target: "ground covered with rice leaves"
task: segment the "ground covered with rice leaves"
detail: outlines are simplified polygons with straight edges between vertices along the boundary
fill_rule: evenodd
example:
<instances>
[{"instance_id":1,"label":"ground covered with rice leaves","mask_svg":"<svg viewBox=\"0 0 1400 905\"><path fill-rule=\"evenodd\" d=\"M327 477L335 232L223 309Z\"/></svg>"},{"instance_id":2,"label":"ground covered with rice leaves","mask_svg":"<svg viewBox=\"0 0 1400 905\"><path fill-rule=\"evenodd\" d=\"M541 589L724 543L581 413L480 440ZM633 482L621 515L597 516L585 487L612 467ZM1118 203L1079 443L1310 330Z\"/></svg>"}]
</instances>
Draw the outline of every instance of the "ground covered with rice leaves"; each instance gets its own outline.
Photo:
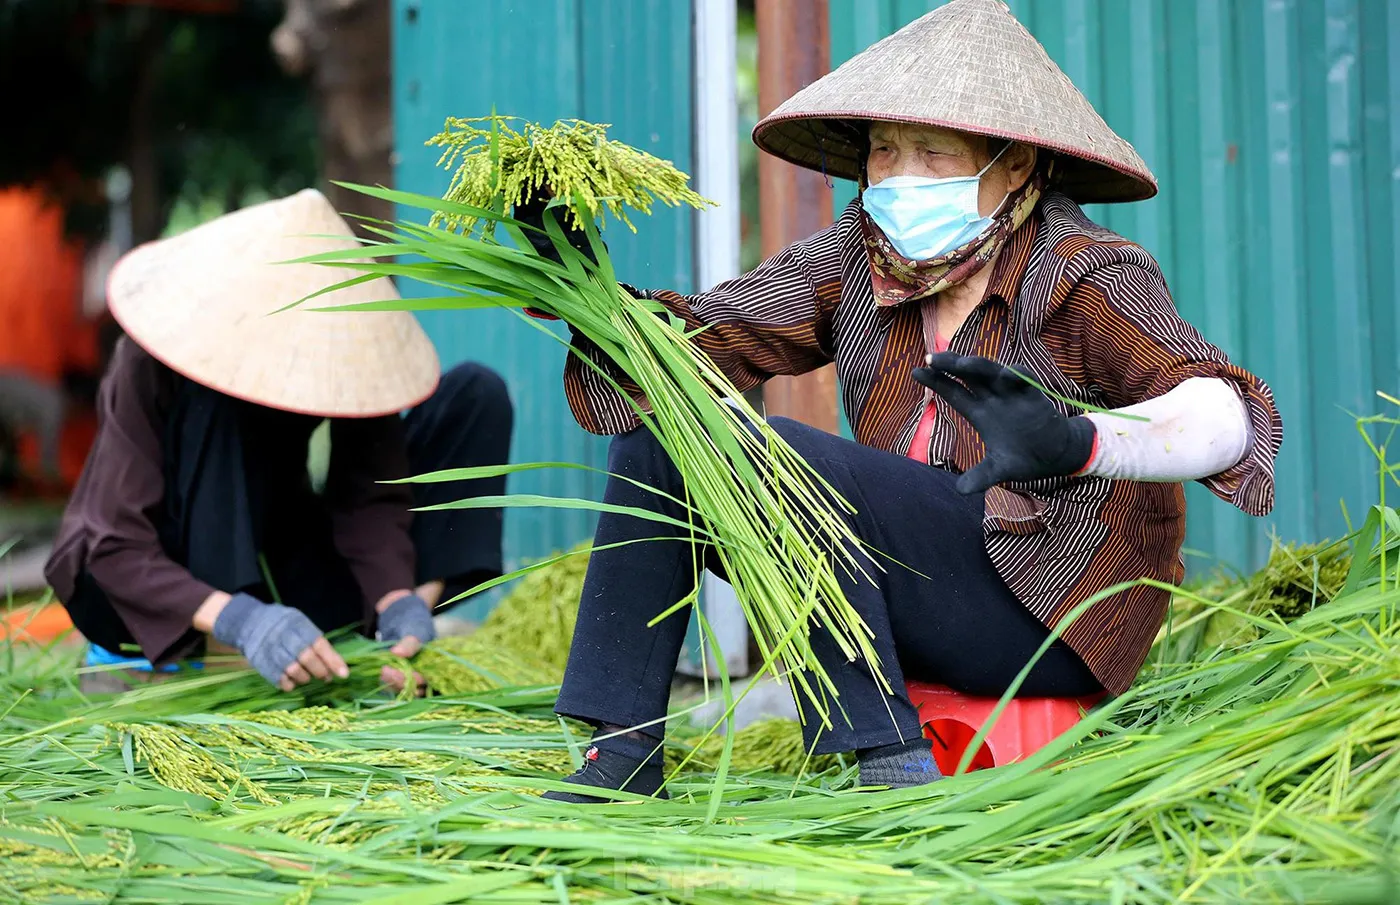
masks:
<instances>
[{"instance_id":1,"label":"ground covered with rice leaves","mask_svg":"<svg viewBox=\"0 0 1400 905\"><path fill-rule=\"evenodd\" d=\"M345 645L355 668L350 682L291 697L274 693L247 673L215 673L138 689L111 700L85 701L66 680L68 652L27 653L6 678L0 735L0 901L46 903L220 903L683 902L1396 901L1394 862L1400 826L1400 593L1394 589L1395 548L1383 540L1374 549L1389 549L1388 586L1360 574L1379 565L1363 561L1352 589L1328 551L1281 548L1261 575L1179 595L1173 623L1136 686L1029 761L900 792L855 790L856 771L836 757L808 763L796 725L774 720L739 732L726 766L723 739L677 729L670 802L620 796L617 804L583 809L537 799L577 762L585 728L558 720L550 711L564 648L547 643L571 631L584 557L528 586L474 637L445 639L415 665L448 693L424 700L400 700L375 685L385 655L365 641ZM1316 587L1306 606L1263 604L1306 574ZM1249 628L1224 643L1206 627L1223 614ZM503 626L529 624L518 648Z\"/></svg>"}]
</instances>

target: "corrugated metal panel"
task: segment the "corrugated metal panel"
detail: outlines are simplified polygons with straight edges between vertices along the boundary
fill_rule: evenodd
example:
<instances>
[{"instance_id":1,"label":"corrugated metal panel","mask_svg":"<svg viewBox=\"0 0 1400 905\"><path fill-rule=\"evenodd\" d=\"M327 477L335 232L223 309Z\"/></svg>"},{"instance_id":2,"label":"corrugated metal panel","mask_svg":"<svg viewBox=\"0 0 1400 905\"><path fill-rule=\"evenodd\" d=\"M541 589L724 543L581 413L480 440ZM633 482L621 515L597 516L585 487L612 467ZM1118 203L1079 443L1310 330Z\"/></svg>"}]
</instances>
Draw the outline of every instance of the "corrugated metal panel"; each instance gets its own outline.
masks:
<instances>
[{"instance_id":1,"label":"corrugated metal panel","mask_svg":"<svg viewBox=\"0 0 1400 905\"><path fill-rule=\"evenodd\" d=\"M1161 181L1162 195L1145 203L1090 208L1091 217L1147 247L1160 261L1182 314L1237 360L1274 386L1287 431L1278 466L1278 506L1270 520L1252 520L1192 486L1187 548L1242 568L1257 564L1268 548L1270 530L1289 540L1337 536L1345 531L1342 500L1353 513L1376 498L1377 465L1358 437L1351 414L1377 411L1376 389L1394 391L1400 381L1400 302L1395 263L1400 256L1400 7L1385 0L1011 0L1011 8L1116 130L1133 142ZM934 7L940 0L830 0L833 65ZM848 183L838 191L838 206L853 196Z\"/></svg>"},{"instance_id":2,"label":"corrugated metal panel","mask_svg":"<svg viewBox=\"0 0 1400 905\"><path fill-rule=\"evenodd\" d=\"M446 187L449 174L436 168L437 151L421 144L440 129L446 116L480 116L495 110L540 122L572 117L615 124L612 135L690 170L692 121L690 4L624 0L499 0L465 3L452 0L394 0L394 114L397 152L396 184L406 190L439 195ZM430 313L421 317L446 365L471 358L495 367L508 380L517 411L513 461L563 461L605 466L606 443L578 429L567 409L560 382L564 351L530 326L500 311ZM691 217L663 208L635 235L615 225L605 235L620 272L637 283L689 290L693 279ZM593 517L586 513L514 510L507 514L506 555L509 562L540 556L591 537ZM510 491L601 498L602 478L581 473L540 471L512 477Z\"/></svg>"}]
</instances>

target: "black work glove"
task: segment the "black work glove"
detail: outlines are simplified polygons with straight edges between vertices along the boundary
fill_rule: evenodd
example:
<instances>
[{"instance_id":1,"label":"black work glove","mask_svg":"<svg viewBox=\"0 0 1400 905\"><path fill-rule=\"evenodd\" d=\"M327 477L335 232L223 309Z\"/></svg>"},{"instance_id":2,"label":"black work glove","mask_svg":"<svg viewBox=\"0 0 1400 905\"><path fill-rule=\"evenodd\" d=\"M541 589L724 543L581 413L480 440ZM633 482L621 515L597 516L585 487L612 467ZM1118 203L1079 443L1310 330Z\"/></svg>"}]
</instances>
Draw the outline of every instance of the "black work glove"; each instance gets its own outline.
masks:
<instances>
[{"instance_id":1,"label":"black work glove","mask_svg":"<svg viewBox=\"0 0 1400 905\"><path fill-rule=\"evenodd\" d=\"M552 197L548 190L543 189L513 208L512 218L535 229L521 230L539 256L562 265L562 258L551 237L545 230L544 216L551 216L560 227L569 244L596 264L597 260L585 232L573 226L565 208L561 206L546 209ZM532 307L525 307L524 312L532 317L542 320L559 320L559 318ZM571 327L571 331L576 340L583 338Z\"/></svg>"},{"instance_id":2,"label":"black work glove","mask_svg":"<svg viewBox=\"0 0 1400 905\"><path fill-rule=\"evenodd\" d=\"M957 491L966 494L982 492L997 484L1014 481L1026 481L1072 474L1084 468L1092 455L1096 429L1092 421L1083 417L1064 417L1043 393L1009 369L987 358L945 352L928 355L928 366L911 372L916 381L934 391L978 431L987 452L979 464L958 478Z\"/></svg>"},{"instance_id":3,"label":"black work glove","mask_svg":"<svg viewBox=\"0 0 1400 905\"><path fill-rule=\"evenodd\" d=\"M545 231L544 216L551 216L559 225L569 244L593 262L597 263L586 233L574 226L566 208L561 206L546 210L552 196L546 191L541 191L513 208L512 218L535 229L523 231L527 239L539 255L557 263L563 263L551 237Z\"/></svg>"}]
</instances>

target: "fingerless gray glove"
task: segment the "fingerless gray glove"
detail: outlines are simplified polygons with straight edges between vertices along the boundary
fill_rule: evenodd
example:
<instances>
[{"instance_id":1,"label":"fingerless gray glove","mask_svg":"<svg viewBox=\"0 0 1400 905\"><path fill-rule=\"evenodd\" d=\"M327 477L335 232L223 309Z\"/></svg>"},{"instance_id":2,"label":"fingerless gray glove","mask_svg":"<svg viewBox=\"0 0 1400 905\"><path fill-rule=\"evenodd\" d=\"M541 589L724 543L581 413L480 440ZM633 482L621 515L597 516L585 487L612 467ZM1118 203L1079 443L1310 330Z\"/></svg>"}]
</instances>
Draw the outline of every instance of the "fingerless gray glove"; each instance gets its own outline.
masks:
<instances>
[{"instance_id":1,"label":"fingerless gray glove","mask_svg":"<svg viewBox=\"0 0 1400 905\"><path fill-rule=\"evenodd\" d=\"M425 601L416 595L409 594L395 601L378 616L378 637L384 641L396 642L408 637L414 637L425 643L435 640L436 634L431 609Z\"/></svg>"},{"instance_id":2,"label":"fingerless gray glove","mask_svg":"<svg viewBox=\"0 0 1400 905\"><path fill-rule=\"evenodd\" d=\"M298 655L321 636L321 630L301 611L279 604L267 604L247 594L237 594L232 597L215 622L212 634L220 642L237 648L249 662L268 682L277 685L290 665L297 661Z\"/></svg>"}]
</instances>

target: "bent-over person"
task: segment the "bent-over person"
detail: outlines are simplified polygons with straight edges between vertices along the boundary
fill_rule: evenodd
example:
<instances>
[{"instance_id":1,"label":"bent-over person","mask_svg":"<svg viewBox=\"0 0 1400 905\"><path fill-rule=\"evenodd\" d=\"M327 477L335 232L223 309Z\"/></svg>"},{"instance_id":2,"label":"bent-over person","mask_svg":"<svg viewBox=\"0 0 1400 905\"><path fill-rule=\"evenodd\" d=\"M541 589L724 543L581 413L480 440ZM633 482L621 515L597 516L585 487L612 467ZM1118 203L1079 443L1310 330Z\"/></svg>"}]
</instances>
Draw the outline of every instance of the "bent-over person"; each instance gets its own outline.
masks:
<instances>
[{"instance_id":1,"label":"bent-over person","mask_svg":"<svg viewBox=\"0 0 1400 905\"><path fill-rule=\"evenodd\" d=\"M283 689L346 675L346 665L323 635L350 626L394 644L395 653L409 657L434 636L433 606L501 572L502 512L498 509L412 513L413 508L503 492L504 478L422 485L384 483L441 469L504 463L508 458L513 409L502 379L483 366L466 363L441 374L433 346L410 313L326 312L282 309L353 274L325 266L279 263L353 243L349 229L320 193L310 190L220 217L185 234L135 249L115 267L110 286L110 309L125 331L100 388L98 435L61 526L46 575L89 645L88 664L164 670L203 651L207 635L239 651L268 681ZM394 285L383 279L322 295L304 308L394 299ZM315 476L308 462L313 435L323 423L330 459Z\"/></svg>"}]
</instances>

